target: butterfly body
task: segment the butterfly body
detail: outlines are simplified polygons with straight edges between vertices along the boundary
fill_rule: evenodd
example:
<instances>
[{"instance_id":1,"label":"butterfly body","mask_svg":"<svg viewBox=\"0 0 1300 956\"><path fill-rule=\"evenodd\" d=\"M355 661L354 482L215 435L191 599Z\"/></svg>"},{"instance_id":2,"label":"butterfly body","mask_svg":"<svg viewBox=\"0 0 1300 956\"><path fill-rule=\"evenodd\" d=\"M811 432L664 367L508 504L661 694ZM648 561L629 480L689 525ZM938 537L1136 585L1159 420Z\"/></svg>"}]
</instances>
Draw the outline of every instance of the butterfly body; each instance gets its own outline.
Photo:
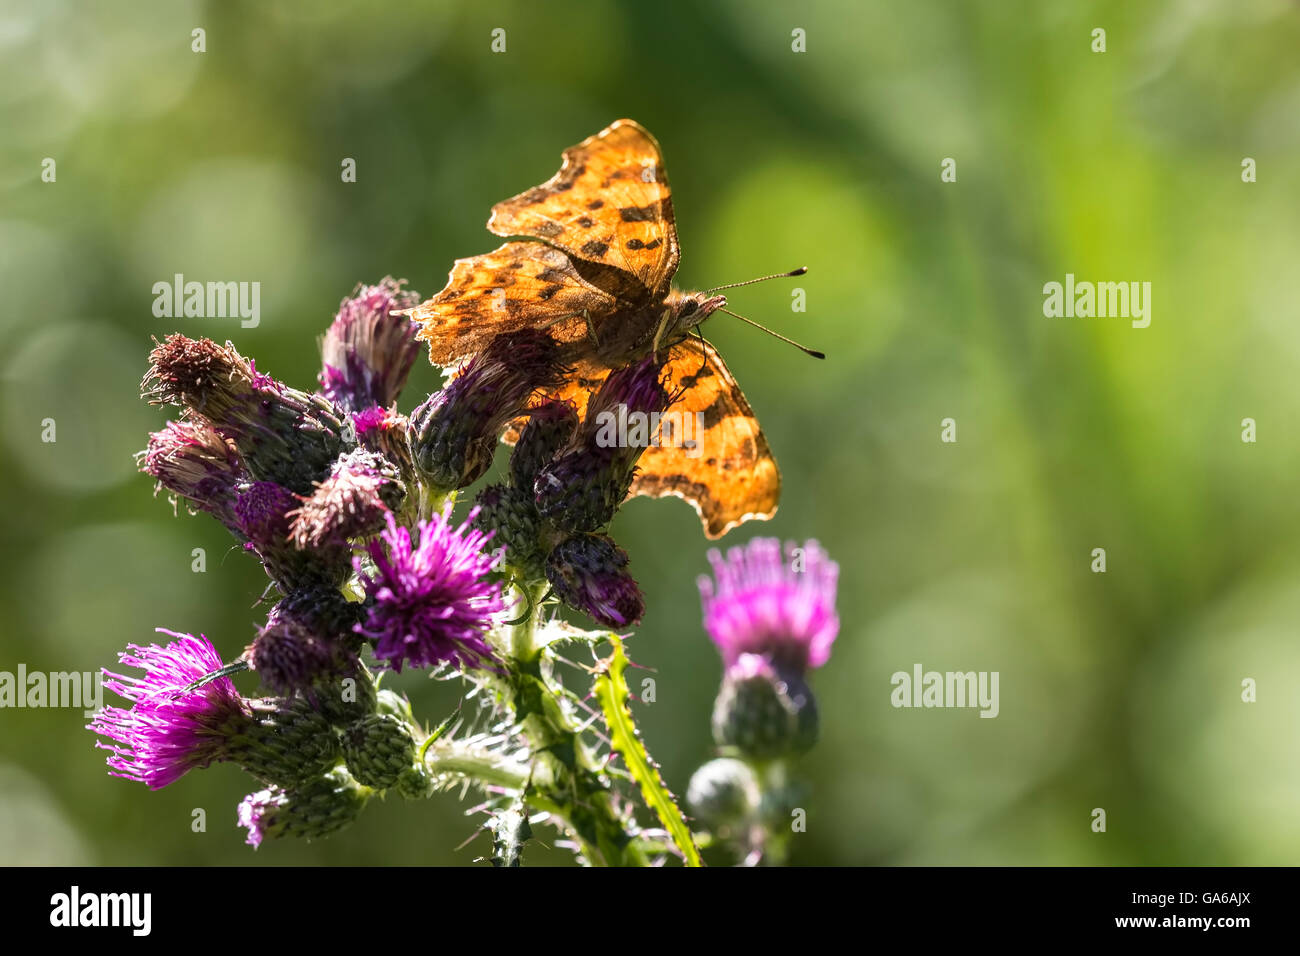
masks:
<instances>
[{"instance_id":1,"label":"butterfly body","mask_svg":"<svg viewBox=\"0 0 1300 956\"><path fill-rule=\"evenodd\" d=\"M620 120L564 152L562 168L549 181L495 205L487 229L508 241L490 253L455 261L445 289L410 312L435 364L449 367L483 349L495 336L524 328L543 328L559 343L572 375L552 396L572 401L580 414L608 372L654 353L664 364L666 388L679 397L674 409L703 417L702 451L656 445L644 451L631 494L680 496L699 511L708 537L718 537L745 520L770 518L776 511L781 477L752 410L715 348L692 332L712 313L726 305L725 295L673 290L672 282L680 257L671 197L658 144L644 128L630 120Z\"/></svg>"}]
</instances>

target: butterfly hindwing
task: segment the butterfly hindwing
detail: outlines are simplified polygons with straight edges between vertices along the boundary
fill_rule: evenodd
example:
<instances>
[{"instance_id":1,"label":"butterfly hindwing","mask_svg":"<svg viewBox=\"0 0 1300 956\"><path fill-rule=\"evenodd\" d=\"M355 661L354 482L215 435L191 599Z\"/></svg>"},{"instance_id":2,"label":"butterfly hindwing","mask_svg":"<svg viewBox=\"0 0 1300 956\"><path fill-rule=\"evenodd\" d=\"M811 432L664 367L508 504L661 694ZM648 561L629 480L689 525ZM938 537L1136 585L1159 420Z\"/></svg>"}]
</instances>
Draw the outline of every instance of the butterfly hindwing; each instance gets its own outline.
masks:
<instances>
[{"instance_id":1,"label":"butterfly hindwing","mask_svg":"<svg viewBox=\"0 0 1300 956\"><path fill-rule=\"evenodd\" d=\"M668 291L680 257L670 192L658 143L646 130L634 121L622 119L564 152L561 170L545 183L495 205L487 229L500 236L532 236L568 252L580 270L623 300L661 299ZM592 264L593 270L583 270L586 263Z\"/></svg>"},{"instance_id":2,"label":"butterfly hindwing","mask_svg":"<svg viewBox=\"0 0 1300 956\"><path fill-rule=\"evenodd\" d=\"M541 242L519 241L506 243L490 253L455 261L445 289L410 312L412 320L420 325L419 338L429 342L432 363L448 365L483 348L494 336L529 327L544 327L560 342L575 341L589 334L587 316L603 315L615 305L612 297L583 278L565 254Z\"/></svg>"},{"instance_id":3,"label":"butterfly hindwing","mask_svg":"<svg viewBox=\"0 0 1300 956\"><path fill-rule=\"evenodd\" d=\"M648 448L641 457L630 494L653 497L674 496L683 498L699 512L707 538L716 539L748 519L769 520L777 511L781 482L779 470L752 408L715 348L702 339L686 340L672 347L665 368L665 384L671 394L682 393L668 411L699 414L698 448L688 449L674 443Z\"/></svg>"}]
</instances>

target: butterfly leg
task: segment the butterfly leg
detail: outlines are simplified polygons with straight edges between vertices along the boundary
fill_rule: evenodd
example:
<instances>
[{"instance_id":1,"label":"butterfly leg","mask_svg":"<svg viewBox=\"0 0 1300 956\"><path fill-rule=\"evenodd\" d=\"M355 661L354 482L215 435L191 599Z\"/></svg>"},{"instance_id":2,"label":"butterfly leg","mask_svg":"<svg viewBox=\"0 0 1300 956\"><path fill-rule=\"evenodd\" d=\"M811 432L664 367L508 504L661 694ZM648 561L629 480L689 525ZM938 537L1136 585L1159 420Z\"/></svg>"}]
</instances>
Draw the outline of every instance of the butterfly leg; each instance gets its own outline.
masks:
<instances>
[{"instance_id":1,"label":"butterfly leg","mask_svg":"<svg viewBox=\"0 0 1300 956\"><path fill-rule=\"evenodd\" d=\"M658 356L662 339L669 326L672 318L672 310L666 309L663 314L656 329L652 344L652 355Z\"/></svg>"}]
</instances>

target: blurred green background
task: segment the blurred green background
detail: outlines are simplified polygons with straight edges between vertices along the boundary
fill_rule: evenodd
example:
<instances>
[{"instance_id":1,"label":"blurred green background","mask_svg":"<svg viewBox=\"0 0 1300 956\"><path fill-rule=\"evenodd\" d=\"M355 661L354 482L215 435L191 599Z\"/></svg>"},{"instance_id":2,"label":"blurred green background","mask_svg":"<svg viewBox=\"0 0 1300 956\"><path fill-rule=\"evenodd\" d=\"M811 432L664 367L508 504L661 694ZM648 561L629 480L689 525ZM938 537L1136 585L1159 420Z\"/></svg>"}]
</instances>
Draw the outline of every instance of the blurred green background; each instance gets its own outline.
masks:
<instances>
[{"instance_id":1,"label":"blurred green background","mask_svg":"<svg viewBox=\"0 0 1300 956\"><path fill-rule=\"evenodd\" d=\"M563 149L624 115L643 122L663 143L684 252L679 284L698 288L806 264L807 313L791 312L791 281L736 291L733 307L830 353L822 365L719 314L705 328L752 399L785 475L779 516L731 533L727 545L761 534L819 538L841 565L841 633L829 666L815 674L823 740L797 768L810 785L807 832L792 841L793 864L1291 864L1300 859L1300 666L1295 431L1300 422L1296 264L1300 233L1300 11L1292 2L752 2L423 3L148 0L117 4L1 0L0 14L0 492L4 496L0 670L95 670L158 627L205 633L230 657L252 637L263 573L212 519L173 515L131 458L166 415L137 399L151 338L173 330L231 340L263 370L309 388L318 368L317 338L352 285L394 273L428 296L442 287L452 260L496 247L484 226L490 205L551 176ZM100 864L469 863L484 850L456 797L372 803L357 826L327 841L244 847L234 808L251 783L231 765L192 774L158 794L108 776L79 710L0 710L0 862ZM708 566L698 521L680 501L629 504L614 525L651 608L630 650L658 675L657 703L634 705L650 748L677 793L711 752L707 721L721 666L701 627L694 577ZM918 663L929 669L999 671L1002 714L891 708L889 675ZM180 272L190 279L261 282L261 326L243 330L236 319L154 319L152 284ZM1044 318L1042 286L1070 272L1082 279L1152 282L1153 321ZM446 714L455 690L407 672L397 682L427 721ZM407 410L438 381L422 361L401 405ZM957 420L957 443L940 443L940 421ZM1242 158L1258 161L1258 183L1241 182ZM339 181L344 157L357 160L358 182ZM1242 679L1258 681L1258 703L1241 702ZM1107 549L1107 573L1089 571L1095 547ZM207 573L190 571L194 547L207 549ZM1241 442L1243 418L1258 422L1258 443ZM1093 28L1107 29L1107 53L1091 52ZM957 182L939 181L944 157L956 159ZM1089 829L1095 807L1108 811L1106 834ZM489 51L494 27L506 29L506 53ZM57 160L57 182L40 181L43 158ZM42 419L57 420L57 442L41 442ZM207 810L207 832L191 832L192 809ZM791 52L792 29L806 30L807 53ZM191 52L193 28L206 29L206 53Z\"/></svg>"}]
</instances>

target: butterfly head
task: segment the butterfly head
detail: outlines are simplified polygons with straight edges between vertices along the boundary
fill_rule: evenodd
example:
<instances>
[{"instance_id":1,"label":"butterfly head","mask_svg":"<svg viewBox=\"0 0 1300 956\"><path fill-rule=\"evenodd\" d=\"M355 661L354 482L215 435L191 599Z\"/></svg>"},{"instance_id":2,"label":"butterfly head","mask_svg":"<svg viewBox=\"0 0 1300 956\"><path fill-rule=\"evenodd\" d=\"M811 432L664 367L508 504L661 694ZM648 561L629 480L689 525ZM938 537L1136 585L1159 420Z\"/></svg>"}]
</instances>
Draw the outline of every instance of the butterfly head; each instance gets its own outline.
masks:
<instances>
[{"instance_id":1,"label":"butterfly head","mask_svg":"<svg viewBox=\"0 0 1300 956\"><path fill-rule=\"evenodd\" d=\"M668 342L677 341L684 337L694 328L702 323L711 314L727 305L726 295L697 292L683 292L673 291L665 301L669 311L664 337Z\"/></svg>"}]
</instances>

